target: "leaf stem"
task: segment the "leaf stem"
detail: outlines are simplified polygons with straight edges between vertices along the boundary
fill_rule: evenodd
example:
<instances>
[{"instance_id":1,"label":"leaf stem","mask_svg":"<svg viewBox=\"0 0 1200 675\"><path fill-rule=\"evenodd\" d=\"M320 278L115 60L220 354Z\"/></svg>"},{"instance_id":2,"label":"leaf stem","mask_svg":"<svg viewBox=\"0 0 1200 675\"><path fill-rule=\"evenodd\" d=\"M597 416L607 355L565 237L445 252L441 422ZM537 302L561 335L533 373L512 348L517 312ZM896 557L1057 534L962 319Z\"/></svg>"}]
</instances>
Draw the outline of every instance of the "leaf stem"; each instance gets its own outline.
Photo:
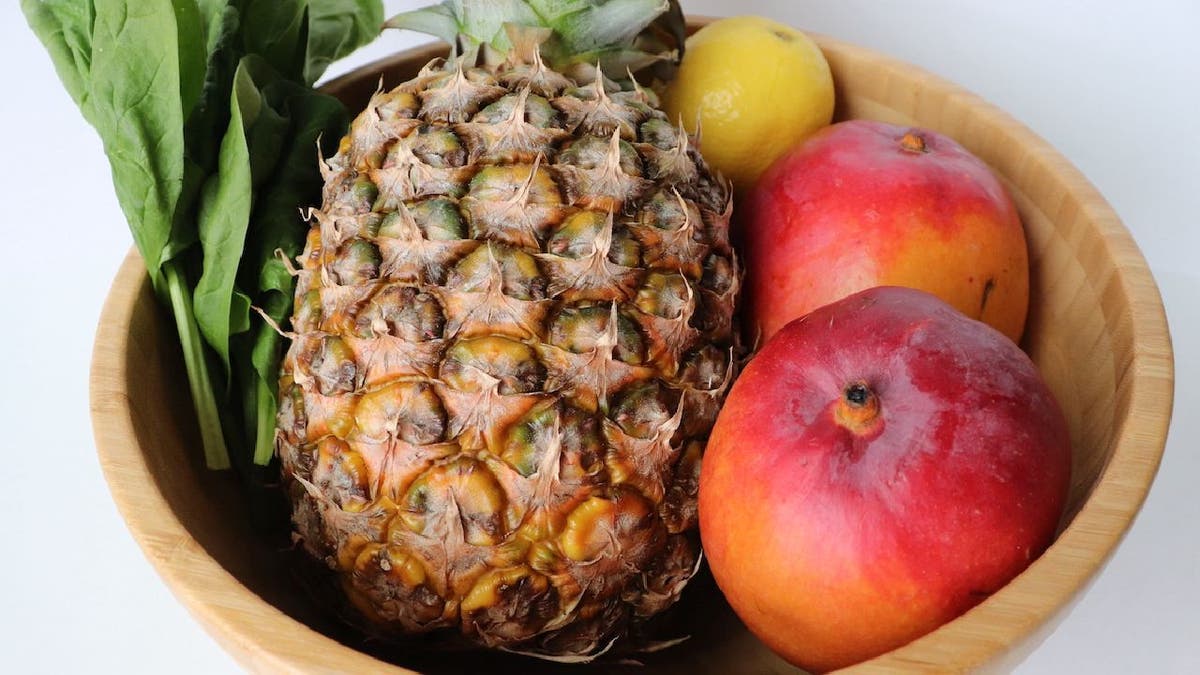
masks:
<instances>
[{"instance_id":1,"label":"leaf stem","mask_svg":"<svg viewBox=\"0 0 1200 675\"><path fill-rule=\"evenodd\" d=\"M271 460L274 454L277 404L269 384L256 374L254 377L255 385L256 411L256 425L254 459L254 463L261 466L267 465Z\"/></svg>"},{"instance_id":2,"label":"leaf stem","mask_svg":"<svg viewBox=\"0 0 1200 675\"><path fill-rule=\"evenodd\" d=\"M193 404L197 418L207 466L214 470L228 469L231 465L208 365L204 352L204 345L192 309L191 294L178 261L173 259L163 264L162 268L182 348Z\"/></svg>"}]
</instances>

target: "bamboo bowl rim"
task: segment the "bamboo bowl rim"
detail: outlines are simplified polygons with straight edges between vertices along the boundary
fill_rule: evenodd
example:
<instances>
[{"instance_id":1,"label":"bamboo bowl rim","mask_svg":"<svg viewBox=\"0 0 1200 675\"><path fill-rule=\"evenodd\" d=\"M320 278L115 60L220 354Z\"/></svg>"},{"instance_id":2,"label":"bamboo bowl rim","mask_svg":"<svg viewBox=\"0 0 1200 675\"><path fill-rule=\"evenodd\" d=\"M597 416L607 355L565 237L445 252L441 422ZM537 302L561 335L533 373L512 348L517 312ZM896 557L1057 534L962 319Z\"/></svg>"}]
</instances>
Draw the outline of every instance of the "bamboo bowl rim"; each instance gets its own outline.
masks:
<instances>
[{"instance_id":1,"label":"bamboo bowl rim","mask_svg":"<svg viewBox=\"0 0 1200 675\"><path fill-rule=\"evenodd\" d=\"M1090 182L1049 144L1000 109L952 83L909 64L820 35L811 34L826 54L842 62L871 62L874 67L919 74L925 88L954 97L955 103L1001 124L1010 141L1028 148L1034 161L1045 163L1080 200L1082 213L1101 236L1107 257L1113 261L1115 290L1128 308L1133 352L1129 369L1120 379L1128 388L1128 413L1115 427L1113 452L1083 504L1049 549L1022 574L970 611L929 634L850 670L966 669L1015 663L1044 638L1113 554L1145 500L1161 460L1170 419L1173 395L1173 356L1164 308L1147 264L1126 228ZM90 379L90 406L99 460L113 497L131 533L161 577L198 620L236 658L250 669L277 672L347 671L412 673L346 646L294 619L246 587L197 543L159 489L150 463L136 441L128 384L130 334L127 330L148 279L141 259L132 251L120 268L104 306L95 339ZM438 55L443 48L433 44L403 52L363 67L383 69L404 59Z\"/></svg>"}]
</instances>

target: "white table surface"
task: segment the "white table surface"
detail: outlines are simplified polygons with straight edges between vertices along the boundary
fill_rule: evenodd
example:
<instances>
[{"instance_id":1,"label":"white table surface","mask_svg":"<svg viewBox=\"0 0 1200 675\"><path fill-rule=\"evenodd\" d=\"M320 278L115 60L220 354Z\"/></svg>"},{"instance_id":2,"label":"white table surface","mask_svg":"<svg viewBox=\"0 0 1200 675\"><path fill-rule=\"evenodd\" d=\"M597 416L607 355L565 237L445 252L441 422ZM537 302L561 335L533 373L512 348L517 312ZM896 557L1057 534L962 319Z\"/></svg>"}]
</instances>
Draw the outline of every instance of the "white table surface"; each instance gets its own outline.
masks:
<instances>
[{"instance_id":1,"label":"white table surface","mask_svg":"<svg viewBox=\"0 0 1200 675\"><path fill-rule=\"evenodd\" d=\"M884 52L955 81L1007 110L1055 146L1091 179L1119 213L1147 257L1167 306L1176 357L1176 406L1163 464L1141 514L1111 562L1062 624L1016 671L1020 673L1200 673L1200 500L1197 496L1200 382L1200 131L1200 4L1192 0L1103 1L970 0L848 1L684 0L685 10L699 14L760 14ZM98 467L88 416L87 376L94 329L108 285L131 241L112 190L100 143L73 105L13 1L0 8L0 61L5 73L0 105L3 157L0 161L0 217L5 251L0 267L0 315L9 324L0 333L0 399L6 459L0 473L0 673L231 673L238 667L179 605L143 557L118 516ZM335 73L423 40L393 31L335 68ZM423 3L389 1L392 12Z\"/></svg>"}]
</instances>

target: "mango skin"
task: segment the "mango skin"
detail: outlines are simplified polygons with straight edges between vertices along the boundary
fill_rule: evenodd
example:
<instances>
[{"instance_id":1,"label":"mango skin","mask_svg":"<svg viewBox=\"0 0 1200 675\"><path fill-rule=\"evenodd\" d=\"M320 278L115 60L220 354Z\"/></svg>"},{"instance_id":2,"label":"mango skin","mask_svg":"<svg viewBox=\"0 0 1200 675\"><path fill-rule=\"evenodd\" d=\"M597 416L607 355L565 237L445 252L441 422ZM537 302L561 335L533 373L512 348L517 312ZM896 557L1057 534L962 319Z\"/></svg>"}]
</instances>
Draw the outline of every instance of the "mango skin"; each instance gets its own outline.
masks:
<instances>
[{"instance_id":1,"label":"mango skin","mask_svg":"<svg viewBox=\"0 0 1200 675\"><path fill-rule=\"evenodd\" d=\"M1015 577L1051 544L1068 495L1071 460L1070 441L1065 416L1029 358L1010 340L991 327L967 317L928 293L906 288L873 288L819 309L783 328L750 362L735 383L719 415L705 452L699 486L699 520L705 557L725 598L750 630L784 659L816 673L852 665L903 645L965 612ZM875 420L854 419L850 426L839 412L852 383L863 383L879 400Z\"/></svg>"},{"instance_id":2,"label":"mango skin","mask_svg":"<svg viewBox=\"0 0 1200 675\"><path fill-rule=\"evenodd\" d=\"M746 258L748 303L751 323L763 343L789 321L860 290L881 285L905 286L929 291L968 316L990 324L1016 342L1023 333L1029 302L1029 264L1025 233L1011 197L991 169L955 141L933 131L864 120L849 120L824 128L780 158L765 172L748 199L739 232ZM905 136L911 132L924 147L920 151L905 146Z\"/></svg>"}]
</instances>

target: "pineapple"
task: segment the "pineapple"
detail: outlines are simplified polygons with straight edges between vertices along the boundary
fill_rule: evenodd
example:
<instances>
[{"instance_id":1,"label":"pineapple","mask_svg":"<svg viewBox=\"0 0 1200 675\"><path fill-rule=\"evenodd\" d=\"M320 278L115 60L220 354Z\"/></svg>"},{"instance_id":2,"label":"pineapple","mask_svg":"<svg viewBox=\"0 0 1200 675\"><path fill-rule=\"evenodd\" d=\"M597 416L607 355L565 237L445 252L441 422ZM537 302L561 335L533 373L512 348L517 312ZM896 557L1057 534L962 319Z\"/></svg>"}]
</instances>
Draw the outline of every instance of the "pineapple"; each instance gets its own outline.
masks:
<instances>
[{"instance_id":1,"label":"pineapple","mask_svg":"<svg viewBox=\"0 0 1200 675\"><path fill-rule=\"evenodd\" d=\"M697 484L704 443L734 373L737 347L732 318L739 282L738 262L727 236L732 203L727 183L711 173L684 130L657 108L653 92L609 78L661 58L638 49L654 39L636 36L667 8L667 2L614 3L638 10L619 31L621 41L572 52L596 36L570 34L570 27L505 26L484 44L470 14L487 3L466 1L403 16L393 23L429 25L411 17L451 16L464 33L462 52L427 65L416 78L372 97L323 169L326 183L297 272L292 338L281 376L277 445L297 538L336 573L352 605L382 631L403 634L450 629L479 644L547 655L592 656L673 603L698 565ZM603 3L550 2L567 17L604 10Z\"/></svg>"}]
</instances>

